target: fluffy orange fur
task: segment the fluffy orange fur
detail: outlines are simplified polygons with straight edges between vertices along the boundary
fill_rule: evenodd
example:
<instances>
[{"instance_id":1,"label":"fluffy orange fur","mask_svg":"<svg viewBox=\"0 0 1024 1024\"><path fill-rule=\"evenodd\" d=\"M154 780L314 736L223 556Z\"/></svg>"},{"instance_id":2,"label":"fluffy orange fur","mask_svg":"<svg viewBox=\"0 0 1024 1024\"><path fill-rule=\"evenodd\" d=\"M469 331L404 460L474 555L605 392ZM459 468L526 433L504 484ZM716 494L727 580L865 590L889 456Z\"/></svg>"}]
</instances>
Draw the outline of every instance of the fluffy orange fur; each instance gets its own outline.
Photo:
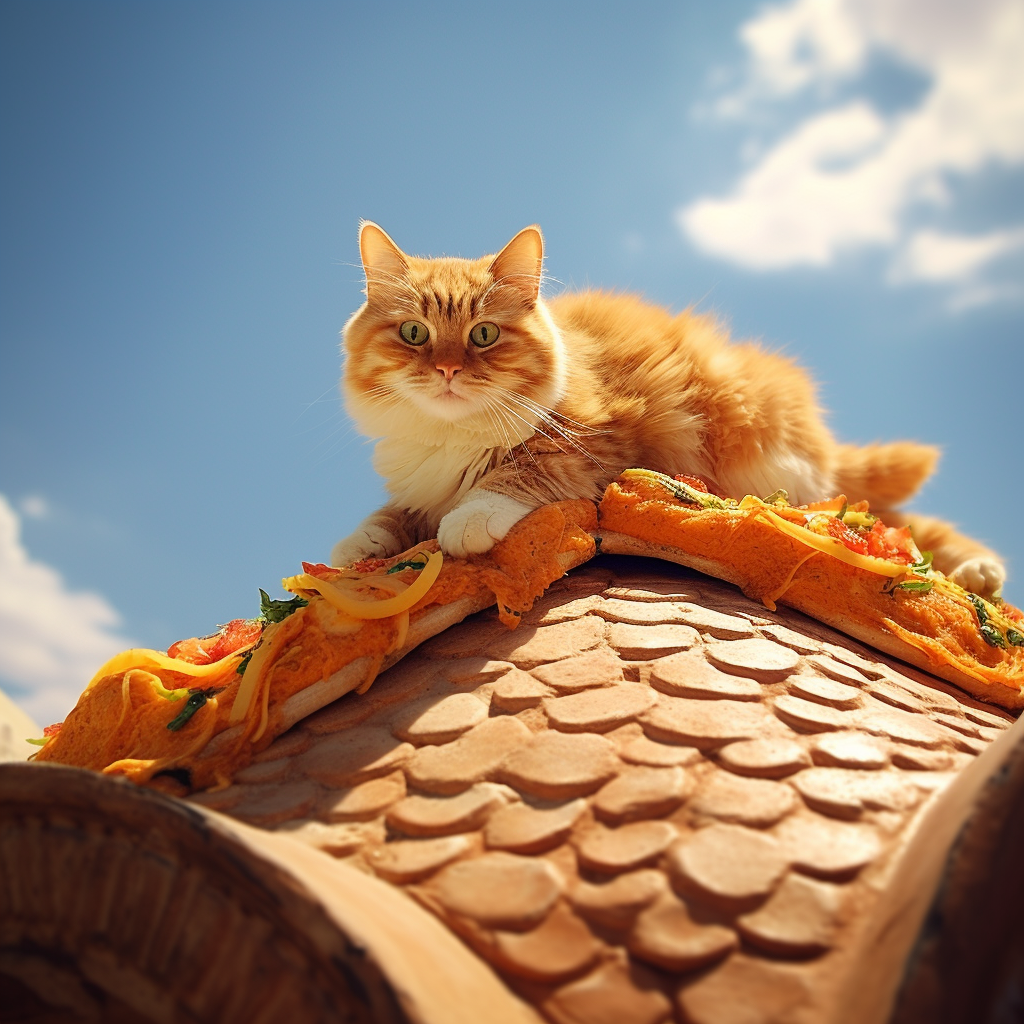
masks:
<instances>
[{"instance_id":1,"label":"fluffy orange fur","mask_svg":"<svg viewBox=\"0 0 1024 1024\"><path fill-rule=\"evenodd\" d=\"M596 498L624 468L639 466L700 476L718 493L739 496L785 488L796 504L843 492L885 514L913 495L935 466L937 449L909 442L859 447L837 443L826 425L809 376L793 361L749 343L734 343L714 318L688 310L676 316L635 296L593 291L541 299L543 240L538 227L525 228L500 253L475 260L409 257L377 226L366 221L359 232L367 300L344 328L344 390L349 410L361 430L378 440L375 461L393 499L333 549L336 565L372 554L392 554L435 534L445 549L455 554L486 550L527 512L543 503L570 498ZM920 547L934 549L936 566L983 593L997 590L1006 574L996 555L939 520L913 520Z\"/></svg>"}]
</instances>

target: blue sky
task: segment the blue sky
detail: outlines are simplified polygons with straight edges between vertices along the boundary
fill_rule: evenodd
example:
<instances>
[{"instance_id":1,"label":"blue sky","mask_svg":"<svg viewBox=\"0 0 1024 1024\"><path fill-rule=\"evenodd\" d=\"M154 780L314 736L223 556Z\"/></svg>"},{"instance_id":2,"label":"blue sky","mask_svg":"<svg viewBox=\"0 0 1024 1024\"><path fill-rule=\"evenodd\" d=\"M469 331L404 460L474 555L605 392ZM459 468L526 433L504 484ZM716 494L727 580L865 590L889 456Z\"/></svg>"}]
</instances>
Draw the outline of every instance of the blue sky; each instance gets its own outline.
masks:
<instances>
[{"instance_id":1,"label":"blue sky","mask_svg":"<svg viewBox=\"0 0 1024 1024\"><path fill-rule=\"evenodd\" d=\"M844 441L913 438L943 445L943 467L915 504L993 543L1010 561L1009 599L1024 603L1024 545L1019 532L1024 236L1024 6L1009 0L964 5L923 0L785 0L775 3L373 4L8 0L0 9L0 607L0 685L40 721L62 718L103 656L128 644L159 647L257 610L257 587L271 589L303 559L320 559L384 494L370 467L371 447L351 429L337 394L339 329L361 300L356 231L360 217L378 220L408 252L473 256L495 251L528 222L544 227L551 286L630 289L677 310L693 304L721 315L738 337L755 337L798 358L817 379L835 431Z\"/></svg>"}]
</instances>

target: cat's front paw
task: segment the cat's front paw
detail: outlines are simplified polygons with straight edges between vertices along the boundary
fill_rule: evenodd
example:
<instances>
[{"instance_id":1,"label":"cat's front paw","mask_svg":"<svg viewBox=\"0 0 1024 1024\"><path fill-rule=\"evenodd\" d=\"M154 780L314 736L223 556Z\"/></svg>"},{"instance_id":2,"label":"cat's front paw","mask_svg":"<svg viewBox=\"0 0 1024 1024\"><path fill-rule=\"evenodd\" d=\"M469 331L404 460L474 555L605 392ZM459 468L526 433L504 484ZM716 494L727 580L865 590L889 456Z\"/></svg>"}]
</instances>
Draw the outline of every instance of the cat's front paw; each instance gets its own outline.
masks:
<instances>
[{"instance_id":1,"label":"cat's front paw","mask_svg":"<svg viewBox=\"0 0 1024 1024\"><path fill-rule=\"evenodd\" d=\"M965 561L950 573L950 579L971 592L987 598L999 594L1006 579L1006 570L1001 562L990 556L980 556Z\"/></svg>"},{"instance_id":2,"label":"cat's front paw","mask_svg":"<svg viewBox=\"0 0 1024 1024\"><path fill-rule=\"evenodd\" d=\"M388 557L400 551L399 541L388 531L380 527L369 525L360 527L347 537L336 543L331 552L330 565L344 567L370 557Z\"/></svg>"},{"instance_id":3,"label":"cat's front paw","mask_svg":"<svg viewBox=\"0 0 1024 1024\"><path fill-rule=\"evenodd\" d=\"M442 518L438 530L438 541L443 551L457 557L464 557L469 554L487 552L498 541L504 538L515 524L532 510L530 506L504 495L493 493L485 493L458 506Z\"/></svg>"}]
</instances>

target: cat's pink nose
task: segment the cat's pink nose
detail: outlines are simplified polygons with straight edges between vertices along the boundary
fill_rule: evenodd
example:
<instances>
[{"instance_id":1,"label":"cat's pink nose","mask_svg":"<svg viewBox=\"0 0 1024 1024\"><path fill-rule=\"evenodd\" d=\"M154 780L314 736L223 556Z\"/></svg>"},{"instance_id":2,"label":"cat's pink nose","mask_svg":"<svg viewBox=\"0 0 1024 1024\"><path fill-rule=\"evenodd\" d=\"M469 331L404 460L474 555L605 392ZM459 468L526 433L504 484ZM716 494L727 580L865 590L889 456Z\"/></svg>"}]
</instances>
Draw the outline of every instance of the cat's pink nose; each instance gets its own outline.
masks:
<instances>
[{"instance_id":1,"label":"cat's pink nose","mask_svg":"<svg viewBox=\"0 0 1024 1024\"><path fill-rule=\"evenodd\" d=\"M447 381L451 381L456 373L460 372L462 370L462 366L455 364L450 364L438 363L436 366L437 370L444 375Z\"/></svg>"}]
</instances>

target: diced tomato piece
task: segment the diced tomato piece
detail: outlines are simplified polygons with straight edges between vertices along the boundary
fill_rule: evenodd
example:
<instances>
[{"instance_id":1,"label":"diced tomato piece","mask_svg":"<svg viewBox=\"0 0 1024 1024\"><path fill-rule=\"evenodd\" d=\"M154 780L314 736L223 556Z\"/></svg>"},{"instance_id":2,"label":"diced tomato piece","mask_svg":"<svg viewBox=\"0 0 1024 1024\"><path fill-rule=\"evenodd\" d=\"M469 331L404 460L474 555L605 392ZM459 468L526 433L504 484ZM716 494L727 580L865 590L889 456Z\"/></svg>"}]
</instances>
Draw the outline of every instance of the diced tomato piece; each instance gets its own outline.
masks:
<instances>
[{"instance_id":1,"label":"diced tomato piece","mask_svg":"<svg viewBox=\"0 0 1024 1024\"><path fill-rule=\"evenodd\" d=\"M869 554L869 549L867 539L845 525L842 521L835 517L828 517L827 526L829 535L840 542L850 550L863 554Z\"/></svg>"},{"instance_id":2,"label":"diced tomato piece","mask_svg":"<svg viewBox=\"0 0 1024 1024\"><path fill-rule=\"evenodd\" d=\"M359 572L368 573L376 572L383 568L388 564L387 560L379 558L366 558L354 563L351 568Z\"/></svg>"},{"instance_id":3,"label":"diced tomato piece","mask_svg":"<svg viewBox=\"0 0 1024 1024\"><path fill-rule=\"evenodd\" d=\"M318 579L327 580L331 580L337 577L341 570L336 567L329 566L322 563L314 563L302 562L303 572Z\"/></svg>"},{"instance_id":4,"label":"diced tomato piece","mask_svg":"<svg viewBox=\"0 0 1024 1024\"><path fill-rule=\"evenodd\" d=\"M237 619L226 624L215 634L200 638L191 638L179 641L169 647L167 653L169 657L198 665L207 665L219 660L258 640L263 628L259 620Z\"/></svg>"},{"instance_id":5,"label":"diced tomato piece","mask_svg":"<svg viewBox=\"0 0 1024 1024\"><path fill-rule=\"evenodd\" d=\"M697 490L706 493L710 493L708 486L702 479L691 475L683 474L678 474L673 477L677 481L684 483Z\"/></svg>"},{"instance_id":6,"label":"diced tomato piece","mask_svg":"<svg viewBox=\"0 0 1024 1024\"><path fill-rule=\"evenodd\" d=\"M886 526L881 520L877 520L866 537L869 554L888 560L911 564L914 560L911 546L912 542L912 536L908 527L895 528Z\"/></svg>"},{"instance_id":7,"label":"diced tomato piece","mask_svg":"<svg viewBox=\"0 0 1024 1024\"><path fill-rule=\"evenodd\" d=\"M55 737L60 731L63 725L62 721L48 726L44 727L43 732L44 736L48 739Z\"/></svg>"}]
</instances>

